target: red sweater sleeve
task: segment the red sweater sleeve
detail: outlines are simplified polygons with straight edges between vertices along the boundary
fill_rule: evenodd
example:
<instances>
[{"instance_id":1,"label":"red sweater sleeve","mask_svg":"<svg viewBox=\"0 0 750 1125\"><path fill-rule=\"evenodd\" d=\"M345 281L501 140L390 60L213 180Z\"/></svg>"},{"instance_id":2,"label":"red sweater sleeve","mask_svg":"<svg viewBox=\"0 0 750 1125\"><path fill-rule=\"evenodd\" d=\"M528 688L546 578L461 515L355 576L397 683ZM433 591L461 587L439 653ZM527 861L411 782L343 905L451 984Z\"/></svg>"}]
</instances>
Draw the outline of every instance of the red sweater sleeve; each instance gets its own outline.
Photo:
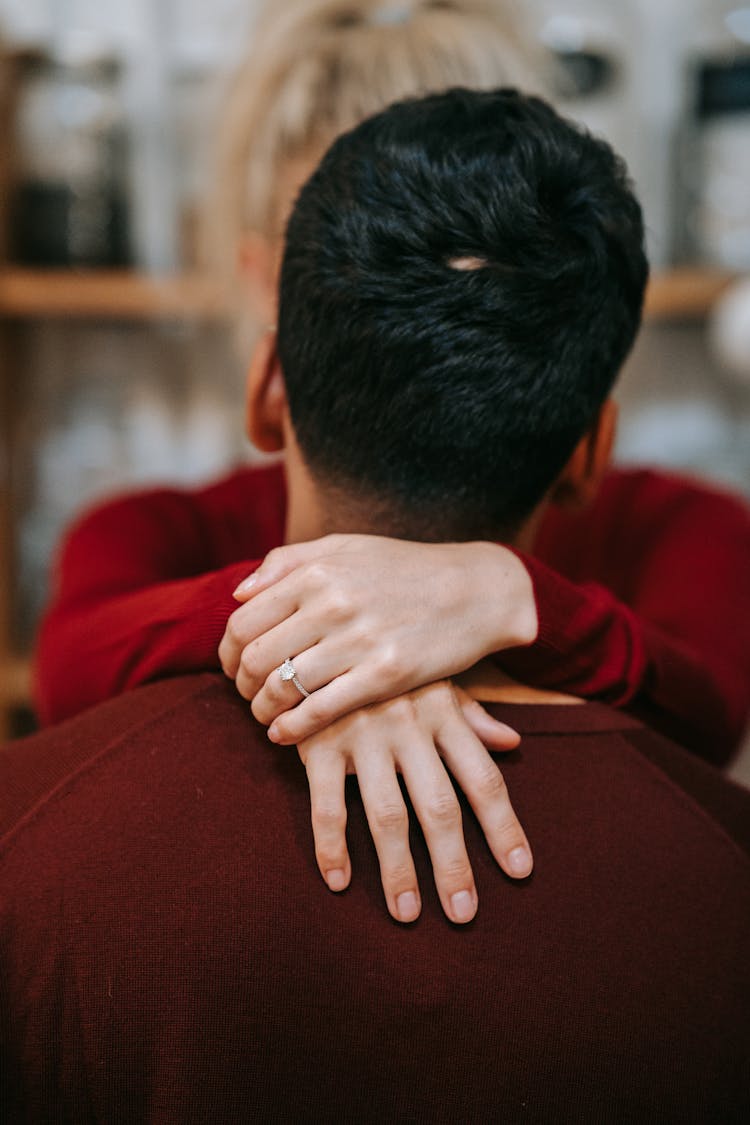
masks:
<instances>
[{"instance_id":1,"label":"red sweater sleeve","mask_svg":"<svg viewBox=\"0 0 750 1125\"><path fill-rule=\"evenodd\" d=\"M534 558L522 555L534 585L541 627L535 645L503 654L500 659L506 671L518 678L628 707L655 726L711 760L723 763L737 746L750 710L750 513L740 500L673 477L645 471L614 471L592 507L576 515L550 510L538 539Z\"/></svg>"},{"instance_id":2,"label":"red sweater sleeve","mask_svg":"<svg viewBox=\"0 0 750 1125\"><path fill-rule=\"evenodd\" d=\"M61 720L122 691L161 676L217 668L217 650L228 616L236 606L231 591L281 539L284 514L283 477L276 466L269 470L244 470L209 488L194 492L162 489L133 495L103 505L80 520L68 533L58 560L54 598L39 631L35 664L35 701L40 721L45 724Z\"/></svg>"},{"instance_id":3,"label":"red sweater sleeve","mask_svg":"<svg viewBox=\"0 0 750 1125\"><path fill-rule=\"evenodd\" d=\"M531 647L501 654L502 665L517 678L630 707L662 730L714 760L723 761L737 744L750 706L750 591L746 574L750 555L750 515L738 500L670 477L648 472L612 472L593 507L575 515L551 509L540 531L533 558L522 555L534 583L540 619L539 638ZM159 491L128 498L99 509L72 529L61 555L56 597L40 631L37 658L37 702L42 722L55 721L132 686L158 677L217 666L216 650L233 603L231 590L282 537L285 501L282 471L275 465L269 469L245 471L200 492Z\"/></svg>"}]
</instances>

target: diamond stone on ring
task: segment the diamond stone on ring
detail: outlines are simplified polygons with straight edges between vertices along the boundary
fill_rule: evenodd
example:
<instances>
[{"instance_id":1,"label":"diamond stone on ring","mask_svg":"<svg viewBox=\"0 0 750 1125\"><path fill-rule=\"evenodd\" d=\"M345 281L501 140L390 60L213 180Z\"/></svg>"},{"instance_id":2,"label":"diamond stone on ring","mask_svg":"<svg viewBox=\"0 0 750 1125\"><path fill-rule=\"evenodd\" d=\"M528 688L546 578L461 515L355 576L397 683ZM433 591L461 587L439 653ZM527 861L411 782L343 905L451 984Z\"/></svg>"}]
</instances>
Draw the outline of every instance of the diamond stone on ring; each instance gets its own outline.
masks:
<instances>
[{"instance_id":1,"label":"diamond stone on ring","mask_svg":"<svg viewBox=\"0 0 750 1125\"><path fill-rule=\"evenodd\" d=\"M291 681L299 692L304 698L308 698L311 694L301 683L296 674L292 660L288 658L278 667L278 672L283 682Z\"/></svg>"}]
</instances>

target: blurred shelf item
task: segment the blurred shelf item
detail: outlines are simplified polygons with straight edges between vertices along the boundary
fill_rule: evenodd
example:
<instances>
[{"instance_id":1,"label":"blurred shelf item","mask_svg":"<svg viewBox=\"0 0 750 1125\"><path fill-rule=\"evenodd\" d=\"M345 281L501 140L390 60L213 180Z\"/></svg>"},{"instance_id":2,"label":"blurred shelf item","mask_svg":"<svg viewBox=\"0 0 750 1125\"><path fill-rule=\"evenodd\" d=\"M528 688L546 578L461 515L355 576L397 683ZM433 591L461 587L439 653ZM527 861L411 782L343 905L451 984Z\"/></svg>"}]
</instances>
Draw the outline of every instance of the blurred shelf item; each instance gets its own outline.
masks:
<instances>
[{"instance_id":1,"label":"blurred shelf item","mask_svg":"<svg viewBox=\"0 0 750 1125\"><path fill-rule=\"evenodd\" d=\"M164 277L149 276L125 271L38 271L11 267L0 275L0 316L19 319L58 317L89 319L151 320L178 319L222 320L228 316L227 302L219 287L207 277L198 273ZM730 272L699 267L681 267L656 274L651 279L646 297L645 314L648 320L703 318L734 278Z\"/></svg>"},{"instance_id":2,"label":"blurred shelf item","mask_svg":"<svg viewBox=\"0 0 750 1125\"><path fill-rule=\"evenodd\" d=\"M222 319L226 314L226 305L218 286L201 274L189 274L171 277L154 277L126 271L97 271L85 272L58 270L38 271L11 267L0 274L0 315L8 318L27 319L51 317L145 321L171 319Z\"/></svg>"},{"instance_id":3,"label":"blurred shelf item","mask_svg":"<svg viewBox=\"0 0 750 1125\"><path fill-rule=\"evenodd\" d=\"M13 710L31 708L31 662L20 657L4 656L0 662L0 742L4 741L9 735L11 714Z\"/></svg>"},{"instance_id":4,"label":"blurred shelf item","mask_svg":"<svg viewBox=\"0 0 750 1125\"><path fill-rule=\"evenodd\" d=\"M701 267L680 267L669 271L655 274L650 280L645 303L645 316L648 321L687 319L700 319L706 316L721 295L737 276L727 271Z\"/></svg>"},{"instance_id":5,"label":"blurred shelf item","mask_svg":"<svg viewBox=\"0 0 750 1125\"><path fill-rule=\"evenodd\" d=\"M5 657L0 665L0 704L5 707L19 707L28 705L31 697L31 666L29 661L19 657Z\"/></svg>"}]
</instances>

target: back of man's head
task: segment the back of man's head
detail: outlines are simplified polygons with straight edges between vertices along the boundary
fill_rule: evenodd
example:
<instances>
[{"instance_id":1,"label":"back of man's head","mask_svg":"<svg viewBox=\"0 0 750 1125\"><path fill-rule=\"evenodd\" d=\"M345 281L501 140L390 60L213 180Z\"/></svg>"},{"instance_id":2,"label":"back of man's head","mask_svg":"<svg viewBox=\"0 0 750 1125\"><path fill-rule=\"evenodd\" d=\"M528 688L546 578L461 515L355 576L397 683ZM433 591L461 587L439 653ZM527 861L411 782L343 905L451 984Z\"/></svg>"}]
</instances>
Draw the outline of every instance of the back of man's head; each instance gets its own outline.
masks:
<instances>
[{"instance_id":1,"label":"back of man's head","mask_svg":"<svg viewBox=\"0 0 750 1125\"><path fill-rule=\"evenodd\" d=\"M281 283L279 347L293 426L304 458L319 483L381 512L383 529L425 537L497 536L514 533L548 490L606 398L637 331L647 273L641 213L622 164L608 145L561 118L546 103L511 90L479 92L457 89L446 94L397 104L337 140L303 189L289 223Z\"/></svg>"}]
</instances>

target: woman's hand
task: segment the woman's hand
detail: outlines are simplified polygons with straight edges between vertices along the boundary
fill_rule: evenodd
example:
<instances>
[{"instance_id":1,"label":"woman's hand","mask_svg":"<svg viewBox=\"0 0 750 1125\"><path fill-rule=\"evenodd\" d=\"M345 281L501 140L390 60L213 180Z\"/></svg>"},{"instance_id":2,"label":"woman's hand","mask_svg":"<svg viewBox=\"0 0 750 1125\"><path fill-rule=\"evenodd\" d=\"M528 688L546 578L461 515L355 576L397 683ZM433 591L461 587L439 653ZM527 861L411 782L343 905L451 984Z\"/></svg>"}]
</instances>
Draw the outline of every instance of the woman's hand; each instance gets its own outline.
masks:
<instances>
[{"instance_id":1,"label":"woman's hand","mask_svg":"<svg viewBox=\"0 0 750 1125\"><path fill-rule=\"evenodd\" d=\"M490 543L425 544L365 535L333 535L312 542L275 549L234 595L244 603L230 617L218 652L224 670L251 703L255 718L269 726L269 739L282 744L299 743L341 717L364 706L463 671L494 651L534 641L538 629L532 582L520 559L509 549ZM312 696L304 701L293 683L281 679L277 669L291 656L298 679Z\"/></svg>"},{"instance_id":2,"label":"woman's hand","mask_svg":"<svg viewBox=\"0 0 750 1125\"><path fill-rule=\"evenodd\" d=\"M421 912L420 894L408 836L408 813L396 775L401 773L430 851L436 885L444 912L454 923L466 923L474 917L479 901L464 840L460 807L446 765L473 807L495 859L507 874L518 879L530 874L533 862L528 842L511 805L504 779L486 747L496 751L513 749L520 740L516 732L496 720L451 682L437 682L395 699L350 714L300 744L298 750L307 771L311 797L313 833L318 866L330 890L341 891L351 882L351 867L345 838L346 814L344 781L346 773L355 773L380 864L381 878L389 913L400 922L412 922Z\"/></svg>"}]
</instances>

